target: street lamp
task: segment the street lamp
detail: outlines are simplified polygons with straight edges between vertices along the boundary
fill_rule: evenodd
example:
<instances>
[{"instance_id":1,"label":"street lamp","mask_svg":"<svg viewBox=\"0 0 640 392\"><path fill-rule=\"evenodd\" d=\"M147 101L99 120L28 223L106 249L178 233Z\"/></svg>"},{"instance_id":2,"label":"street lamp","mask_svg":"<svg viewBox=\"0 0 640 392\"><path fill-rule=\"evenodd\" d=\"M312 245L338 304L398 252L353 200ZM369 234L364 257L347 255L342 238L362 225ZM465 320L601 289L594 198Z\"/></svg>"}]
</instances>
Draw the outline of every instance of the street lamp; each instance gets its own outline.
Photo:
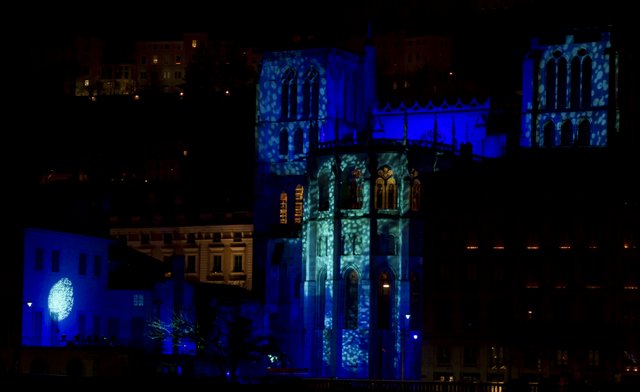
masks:
<instances>
[{"instance_id":1,"label":"street lamp","mask_svg":"<svg viewBox=\"0 0 640 392\"><path fill-rule=\"evenodd\" d=\"M401 331L401 380L404 381L405 365L405 343L407 332L408 325L407 325L410 319L411 315L409 314L405 314L405 317L406 321L403 321L403 323Z\"/></svg>"},{"instance_id":2,"label":"street lamp","mask_svg":"<svg viewBox=\"0 0 640 392\"><path fill-rule=\"evenodd\" d=\"M29 344L33 344L34 326L33 306L33 302L32 301L28 301L24 303L27 305L29 314L29 324L27 328L26 329L27 335L28 333L28 339L24 338L27 338L25 335L21 339L23 345L27 340ZM23 322L25 320L24 316L23 318ZM25 331L25 329L23 326L23 331Z\"/></svg>"}]
</instances>

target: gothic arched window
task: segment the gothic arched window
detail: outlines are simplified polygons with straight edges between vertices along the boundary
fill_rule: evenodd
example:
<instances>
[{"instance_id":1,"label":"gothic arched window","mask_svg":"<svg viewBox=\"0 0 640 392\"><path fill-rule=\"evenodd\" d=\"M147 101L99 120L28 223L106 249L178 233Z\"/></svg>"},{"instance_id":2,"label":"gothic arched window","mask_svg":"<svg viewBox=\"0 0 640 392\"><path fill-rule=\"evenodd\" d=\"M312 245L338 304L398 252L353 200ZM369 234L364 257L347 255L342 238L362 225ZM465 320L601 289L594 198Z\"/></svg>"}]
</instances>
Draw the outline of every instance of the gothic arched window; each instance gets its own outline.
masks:
<instances>
[{"instance_id":1,"label":"gothic arched window","mask_svg":"<svg viewBox=\"0 0 640 392\"><path fill-rule=\"evenodd\" d=\"M571 146L573 143L573 131L571 122L567 120L562 123L560 133L561 141L560 145L563 146Z\"/></svg>"},{"instance_id":2,"label":"gothic arched window","mask_svg":"<svg viewBox=\"0 0 640 392\"><path fill-rule=\"evenodd\" d=\"M571 108L574 110L583 109L587 109L591 107L591 94L592 84L591 80L592 76L592 61L589 56L585 56L586 52L583 48L578 52L579 56L573 58L571 65Z\"/></svg>"},{"instance_id":3,"label":"gothic arched window","mask_svg":"<svg viewBox=\"0 0 640 392\"><path fill-rule=\"evenodd\" d=\"M295 155L299 155L303 154L303 132L301 128L297 128L294 133L294 153Z\"/></svg>"},{"instance_id":4,"label":"gothic arched window","mask_svg":"<svg viewBox=\"0 0 640 392\"><path fill-rule=\"evenodd\" d=\"M296 119L297 109L297 90L296 75L295 71L291 69L287 69L282 78L281 101L281 120Z\"/></svg>"},{"instance_id":5,"label":"gothic arched window","mask_svg":"<svg viewBox=\"0 0 640 392\"><path fill-rule=\"evenodd\" d=\"M561 57L557 63L557 109L566 109L567 85L567 62L565 58Z\"/></svg>"},{"instance_id":6,"label":"gothic arched window","mask_svg":"<svg viewBox=\"0 0 640 392\"><path fill-rule=\"evenodd\" d=\"M543 132L543 146L546 147L553 147L555 144L555 126L553 122L549 121L544 125Z\"/></svg>"},{"instance_id":7,"label":"gothic arched window","mask_svg":"<svg viewBox=\"0 0 640 392\"><path fill-rule=\"evenodd\" d=\"M591 144L590 141L590 124L588 120L583 120L579 123L578 128L577 145L582 146L588 146Z\"/></svg>"},{"instance_id":8,"label":"gothic arched window","mask_svg":"<svg viewBox=\"0 0 640 392\"><path fill-rule=\"evenodd\" d=\"M547 61L545 69L546 79L545 87L546 97L546 109L550 110L555 109L556 105L555 97L556 91L556 64L554 58Z\"/></svg>"},{"instance_id":9,"label":"gothic arched window","mask_svg":"<svg viewBox=\"0 0 640 392\"><path fill-rule=\"evenodd\" d=\"M326 173L320 173L318 180L318 207L319 211L327 211L329 208L329 175Z\"/></svg>"},{"instance_id":10,"label":"gothic arched window","mask_svg":"<svg viewBox=\"0 0 640 392\"><path fill-rule=\"evenodd\" d=\"M393 171L388 167L386 166L378 170L378 176L375 185L375 197L374 204L376 209L397 209L397 192L396 181L393 175Z\"/></svg>"},{"instance_id":11,"label":"gothic arched window","mask_svg":"<svg viewBox=\"0 0 640 392\"><path fill-rule=\"evenodd\" d=\"M344 321L345 319L344 328L347 329L358 329L358 286L359 282L358 273L352 269L346 271L345 282L345 312Z\"/></svg>"},{"instance_id":12,"label":"gothic arched window","mask_svg":"<svg viewBox=\"0 0 640 392\"><path fill-rule=\"evenodd\" d=\"M303 102L302 115L304 119L314 118L314 119L318 117L319 98L319 75L316 69L310 69L306 74L303 87Z\"/></svg>"},{"instance_id":13,"label":"gothic arched window","mask_svg":"<svg viewBox=\"0 0 640 392\"><path fill-rule=\"evenodd\" d=\"M589 109L591 106L591 93L592 61L588 56L583 59L582 64L581 87L581 109Z\"/></svg>"},{"instance_id":14,"label":"gothic arched window","mask_svg":"<svg viewBox=\"0 0 640 392\"><path fill-rule=\"evenodd\" d=\"M288 136L288 132L285 128L280 131L279 138L279 155L283 156L287 156L288 154L289 145Z\"/></svg>"},{"instance_id":15,"label":"gothic arched window","mask_svg":"<svg viewBox=\"0 0 640 392\"><path fill-rule=\"evenodd\" d=\"M358 209L362 208L362 171L353 167L348 167L343 171L342 176L341 203L341 208L346 209Z\"/></svg>"}]
</instances>

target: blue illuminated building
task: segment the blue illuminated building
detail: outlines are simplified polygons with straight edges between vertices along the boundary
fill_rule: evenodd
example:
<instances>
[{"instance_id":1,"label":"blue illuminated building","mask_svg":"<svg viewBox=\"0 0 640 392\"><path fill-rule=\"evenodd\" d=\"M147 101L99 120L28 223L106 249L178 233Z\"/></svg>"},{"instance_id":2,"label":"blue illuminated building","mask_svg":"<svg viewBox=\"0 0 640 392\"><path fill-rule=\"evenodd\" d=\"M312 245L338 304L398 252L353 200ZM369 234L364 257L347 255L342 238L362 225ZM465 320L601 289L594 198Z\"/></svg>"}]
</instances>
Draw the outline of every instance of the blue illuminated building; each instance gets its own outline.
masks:
<instances>
[{"instance_id":1,"label":"blue illuminated building","mask_svg":"<svg viewBox=\"0 0 640 392\"><path fill-rule=\"evenodd\" d=\"M422 205L425 175L446 166L453 156L463 155L470 159L497 158L505 153L506 135L489 135L485 121L490 109L488 102L461 102L393 107L376 105L375 49L368 44L361 56L335 49L312 49L265 53L258 91L257 133L256 210L260 212L255 223L259 254L266 255L266 302L271 330L289 338L282 339L296 366L308 369L311 375L328 377L402 379L420 379L422 338L419 326L423 320L421 292L424 272L423 241L425 230Z\"/></svg>"},{"instance_id":2,"label":"blue illuminated building","mask_svg":"<svg viewBox=\"0 0 640 392\"><path fill-rule=\"evenodd\" d=\"M632 139L628 117L621 116L620 76L622 67L612 31L586 29L533 38L523 62L521 99L511 129L495 129L496 98L462 98L390 104L378 101L375 47L367 41L359 52L324 46L263 52L256 91L253 223L237 229L216 227L219 237L194 224L180 230L154 223L144 230L183 234L175 244L158 240L154 249L141 240L130 240L141 232L140 226L111 229L149 253L137 255L117 240L35 229L25 231L22 345L28 347L83 345L121 345L155 353L176 353L173 342L149 346L143 320L158 318L168 320L176 309L190 312L195 298L187 278L224 287L228 282L262 295L262 309L253 302L243 308L254 315L264 336L273 337L282 356L273 361L274 369L314 378L378 380L505 382L519 378L530 381L590 378L605 381L638 373L639 344L638 194L627 182L614 180L613 170L628 180L638 173L625 154L608 154ZM156 257L185 253L187 258L176 257L171 273L158 268ZM222 271L222 255L234 255L238 271ZM134 280L125 279L132 265L143 266Z\"/></svg>"},{"instance_id":3,"label":"blue illuminated building","mask_svg":"<svg viewBox=\"0 0 640 392\"><path fill-rule=\"evenodd\" d=\"M22 328L22 347L122 347L133 348L149 353L174 353L172 342L155 342L150 340L147 324L151 320L170 320L176 310L188 313L192 310L193 288L182 279L171 279L171 275L181 270L168 271L153 258L132 250L113 239L33 228L27 228L24 232L24 270ZM87 374L92 374L92 369L86 369ZM183 262L173 263L179 267Z\"/></svg>"},{"instance_id":4,"label":"blue illuminated building","mask_svg":"<svg viewBox=\"0 0 640 392\"><path fill-rule=\"evenodd\" d=\"M558 254L549 249L573 249L570 257L594 261L597 246L565 223L548 231L537 219L555 220L549 209L536 216L521 212L522 205L540 206L542 188L530 190L530 179L542 174L558 194L588 192L596 196L599 181L607 181L588 168L601 165L602 153L619 132L617 57L609 31L566 32L553 38L534 40L523 65L521 128L507 131L520 136L520 148L512 160L507 150L507 134L493 130L487 120L494 112L489 99L392 106L376 101L375 49L367 44L360 55L335 49L305 49L264 53L257 97L255 235L256 259L264 257L266 320L271 332L279 336L292 366L316 377L449 381L459 380L503 382L511 378L561 377L568 367L560 360L540 358L565 352L564 345L571 345L578 356L586 355L587 349L575 349L571 332L554 331L562 344L550 341L543 328L534 333L531 320L540 328L539 302L567 303L565 284L549 277L551 292L540 290L542 277L527 282L509 263L535 259L540 266L569 256L570 252ZM591 222L582 229L597 234L600 248L629 249L630 242L607 238ZM580 157L568 152L563 165L546 152L568 146L582 148ZM475 283L481 269L495 269L495 287ZM601 341L584 343L595 355L603 350ZM557 320L562 311L555 309L545 323ZM601 220L599 209L589 211L594 222ZM619 259L622 270L628 268L624 258ZM461 176L461 167L473 168ZM531 357L543 365L533 367ZM550 253L534 252L542 247ZM526 195L514 194L520 188Z\"/></svg>"},{"instance_id":5,"label":"blue illuminated building","mask_svg":"<svg viewBox=\"0 0 640 392\"><path fill-rule=\"evenodd\" d=\"M532 40L530 52L524 62L523 73L522 120L522 132L521 143L522 147L567 147L571 146L594 147L606 147L611 137L615 138L620 132L618 97L618 52L612 49L611 31L578 31L549 38L536 38Z\"/></svg>"}]
</instances>

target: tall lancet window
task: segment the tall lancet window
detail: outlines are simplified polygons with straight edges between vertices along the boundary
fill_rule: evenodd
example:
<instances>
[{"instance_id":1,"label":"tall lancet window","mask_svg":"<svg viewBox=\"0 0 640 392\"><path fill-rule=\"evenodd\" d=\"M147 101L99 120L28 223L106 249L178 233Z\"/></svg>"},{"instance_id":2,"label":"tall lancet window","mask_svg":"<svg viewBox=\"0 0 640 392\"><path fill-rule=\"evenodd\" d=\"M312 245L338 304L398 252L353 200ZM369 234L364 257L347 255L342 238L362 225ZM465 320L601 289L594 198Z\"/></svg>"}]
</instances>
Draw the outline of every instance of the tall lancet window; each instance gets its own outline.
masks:
<instances>
[{"instance_id":1,"label":"tall lancet window","mask_svg":"<svg viewBox=\"0 0 640 392\"><path fill-rule=\"evenodd\" d=\"M586 50L581 48L578 52L578 56L573 58L571 65L571 109L575 110L582 109L589 109L591 106L591 94L592 84L591 80L592 76L592 61L590 57L586 56Z\"/></svg>"},{"instance_id":2,"label":"tall lancet window","mask_svg":"<svg viewBox=\"0 0 640 392\"><path fill-rule=\"evenodd\" d=\"M305 119L315 119L318 117L319 99L319 76L318 71L312 68L306 74L303 87L303 100L302 117Z\"/></svg>"},{"instance_id":3,"label":"tall lancet window","mask_svg":"<svg viewBox=\"0 0 640 392\"><path fill-rule=\"evenodd\" d=\"M279 219L280 224L287 224L287 209L288 197L286 192L282 192L280 195Z\"/></svg>"},{"instance_id":4,"label":"tall lancet window","mask_svg":"<svg viewBox=\"0 0 640 392\"><path fill-rule=\"evenodd\" d=\"M556 105L556 64L555 59L551 59L546 62L545 72L546 80L545 87L546 109L550 110L555 109Z\"/></svg>"},{"instance_id":5,"label":"tall lancet window","mask_svg":"<svg viewBox=\"0 0 640 392\"><path fill-rule=\"evenodd\" d=\"M319 175L318 180L318 211L325 211L329 210L330 202L330 181L329 176L325 171Z\"/></svg>"},{"instance_id":6,"label":"tall lancet window","mask_svg":"<svg viewBox=\"0 0 640 392\"><path fill-rule=\"evenodd\" d=\"M279 155L282 156L287 156L289 147L288 132L285 128L280 131L279 138Z\"/></svg>"},{"instance_id":7,"label":"tall lancet window","mask_svg":"<svg viewBox=\"0 0 640 392\"><path fill-rule=\"evenodd\" d=\"M345 317L344 329L358 329L358 288L359 280L358 273L352 269L346 271L345 279L345 298L344 302L345 306Z\"/></svg>"},{"instance_id":8,"label":"tall lancet window","mask_svg":"<svg viewBox=\"0 0 640 392\"><path fill-rule=\"evenodd\" d=\"M362 171L353 167L347 167L343 172L341 195L341 208L346 209L358 209L362 208Z\"/></svg>"},{"instance_id":9,"label":"tall lancet window","mask_svg":"<svg viewBox=\"0 0 640 392\"><path fill-rule=\"evenodd\" d=\"M412 168L410 175L411 175L410 198L410 207L411 211L420 211L421 205L421 183L418 177L418 171Z\"/></svg>"},{"instance_id":10,"label":"tall lancet window","mask_svg":"<svg viewBox=\"0 0 640 392\"><path fill-rule=\"evenodd\" d=\"M301 185L297 185L295 191L295 201L294 222L301 225L303 216L303 207L304 187Z\"/></svg>"},{"instance_id":11,"label":"tall lancet window","mask_svg":"<svg viewBox=\"0 0 640 392\"><path fill-rule=\"evenodd\" d=\"M544 126L543 131L543 146L546 147L554 147L555 143L555 125L552 121L548 121Z\"/></svg>"},{"instance_id":12,"label":"tall lancet window","mask_svg":"<svg viewBox=\"0 0 640 392\"><path fill-rule=\"evenodd\" d=\"M393 176L393 172L387 165L379 170L375 185L375 197L374 204L377 209L397 209L397 192L396 181Z\"/></svg>"},{"instance_id":13,"label":"tall lancet window","mask_svg":"<svg viewBox=\"0 0 640 392\"><path fill-rule=\"evenodd\" d=\"M293 142L294 153L297 157L298 156L303 154L303 148L304 138L302 129L298 127L295 131L294 133Z\"/></svg>"},{"instance_id":14,"label":"tall lancet window","mask_svg":"<svg viewBox=\"0 0 640 392\"><path fill-rule=\"evenodd\" d=\"M285 72L282 79L281 102L281 120L296 119L297 111L297 89L296 74L294 70L289 68Z\"/></svg>"}]
</instances>

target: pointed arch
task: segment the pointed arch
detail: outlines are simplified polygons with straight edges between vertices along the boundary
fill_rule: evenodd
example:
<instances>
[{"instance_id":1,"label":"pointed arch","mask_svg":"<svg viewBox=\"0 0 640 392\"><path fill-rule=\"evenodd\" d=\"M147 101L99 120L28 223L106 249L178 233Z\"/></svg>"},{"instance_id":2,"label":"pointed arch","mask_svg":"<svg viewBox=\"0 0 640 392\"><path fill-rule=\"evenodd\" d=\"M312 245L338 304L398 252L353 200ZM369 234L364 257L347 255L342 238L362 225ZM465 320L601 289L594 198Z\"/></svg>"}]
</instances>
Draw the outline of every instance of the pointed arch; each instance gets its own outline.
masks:
<instances>
[{"instance_id":1,"label":"pointed arch","mask_svg":"<svg viewBox=\"0 0 640 392\"><path fill-rule=\"evenodd\" d=\"M551 121L549 121L545 123L543 130L543 146L546 147L553 147L555 144L555 124Z\"/></svg>"},{"instance_id":2,"label":"pointed arch","mask_svg":"<svg viewBox=\"0 0 640 392\"><path fill-rule=\"evenodd\" d=\"M568 120L567 120L562 123L560 133L561 138L560 145L563 146L571 146L573 143L573 130L572 123Z\"/></svg>"},{"instance_id":3,"label":"pointed arch","mask_svg":"<svg viewBox=\"0 0 640 392\"><path fill-rule=\"evenodd\" d=\"M578 132L576 144L580 146L588 146L591 144L590 141L590 123L588 120L584 119L578 124Z\"/></svg>"}]
</instances>

